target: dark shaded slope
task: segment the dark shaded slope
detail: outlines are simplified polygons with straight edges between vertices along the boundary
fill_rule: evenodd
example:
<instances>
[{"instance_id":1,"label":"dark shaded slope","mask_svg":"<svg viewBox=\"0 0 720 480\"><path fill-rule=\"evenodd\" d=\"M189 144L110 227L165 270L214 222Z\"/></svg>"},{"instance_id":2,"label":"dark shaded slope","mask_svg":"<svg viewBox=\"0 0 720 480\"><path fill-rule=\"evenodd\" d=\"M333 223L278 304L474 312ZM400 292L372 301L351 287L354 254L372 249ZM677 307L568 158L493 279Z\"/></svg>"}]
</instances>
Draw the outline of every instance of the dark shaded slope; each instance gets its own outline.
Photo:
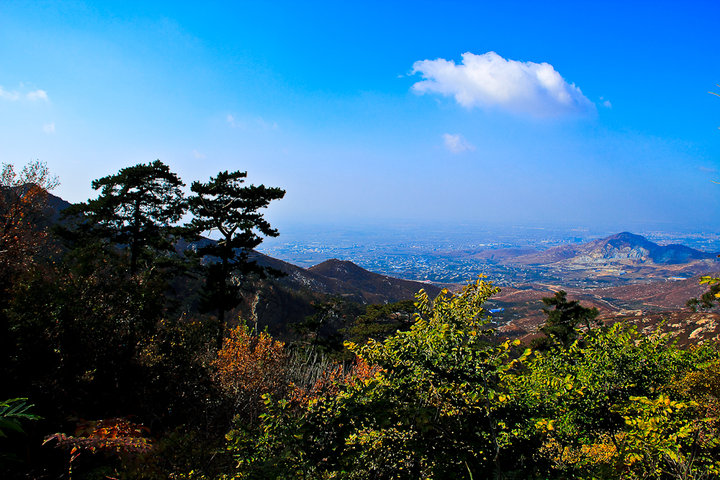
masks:
<instances>
[{"instance_id":1,"label":"dark shaded slope","mask_svg":"<svg viewBox=\"0 0 720 480\"><path fill-rule=\"evenodd\" d=\"M320 275L326 278L335 279L369 294L373 297L382 297L384 302L394 302L413 298L420 289L424 289L432 298L440 292L440 288L434 285L420 282L398 279L368 271L351 262L332 259L307 269L308 272Z\"/></svg>"}]
</instances>

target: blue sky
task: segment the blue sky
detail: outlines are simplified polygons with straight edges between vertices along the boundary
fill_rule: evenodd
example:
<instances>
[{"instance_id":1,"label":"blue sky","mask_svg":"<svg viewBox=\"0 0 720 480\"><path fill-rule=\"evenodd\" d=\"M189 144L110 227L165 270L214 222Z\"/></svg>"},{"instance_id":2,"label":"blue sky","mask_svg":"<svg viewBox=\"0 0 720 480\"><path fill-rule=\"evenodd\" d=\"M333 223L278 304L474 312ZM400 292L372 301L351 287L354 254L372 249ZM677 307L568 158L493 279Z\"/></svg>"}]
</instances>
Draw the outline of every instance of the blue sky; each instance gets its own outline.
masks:
<instances>
[{"instance_id":1,"label":"blue sky","mask_svg":"<svg viewBox=\"0 0 720 480\"><path fill-rule=\"evenodd\" d=\"M93 196L90 181L136 163L162 159L187 181L204 180L222 170L247 170L251 182L284 187L288 194L267 213L279 229L294 224L400 222L512 223L602 225L621 230L655 226L668 229L719 230L720 178L720 99L709 94L720 81L720 47L717 43L718 2L299 2L52 2L4 2L0 6L0 160L18 165L41 159L61 178L58 195L75 202Z\"/></svg>"}]
</instances>

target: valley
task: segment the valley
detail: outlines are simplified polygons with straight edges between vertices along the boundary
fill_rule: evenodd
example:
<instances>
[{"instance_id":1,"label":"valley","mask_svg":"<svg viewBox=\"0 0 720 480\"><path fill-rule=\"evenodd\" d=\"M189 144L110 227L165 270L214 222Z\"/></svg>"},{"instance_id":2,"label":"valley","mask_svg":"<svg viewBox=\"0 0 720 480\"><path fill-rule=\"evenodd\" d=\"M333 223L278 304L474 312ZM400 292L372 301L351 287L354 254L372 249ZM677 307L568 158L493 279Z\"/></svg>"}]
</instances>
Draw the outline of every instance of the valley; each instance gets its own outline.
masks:
<instances>
[{"instance_id":1,"label":"valley","mask_svg":"<svg viewBox=\"0 0 720 480\"><path fill-rule=\"evenodd\" d=\"M291 228L276 239L268 239L260 250L263 254L306 268L332 258L350 261L367 270L398 278L442 284L467 283L482 273L502 287L536 283L562 284L568 287L591 288L642 283L673 278L687 278L713 270L717 258L710 252L720 252L720 235L714 232L663 232L656 230L643 230L642 236L656 245L681 245L706 253L701 259L678 263L639 262L624 258L604 258L600 255L570 258L576 246L610 237L615 233L606 229L574 228L492 227L459 225L436 226L415 225L389 228Z\"/></svg>"},{"instance_id":2,"label":"valley","mask_svg":"<svg viewBox=\"0 0 720 480\"><path fill-rule=\"evenodd\" d=\"M364 242L342 244L334 248L326 245L320 252L316 248L302 249L298 243L291 250L271 246L272 254L299 259L298 264L316 255L337 254L346 260L326 261L310 268L297 270L309 275L329 271L329 265L344 267L334 269L333 280L354 288L357 293L363 289L356 279L369 275L409 279L422 283L406 283L410 290L422 285L433 294L438 286L456 290L481 274L502 288L489 302L494 323L502 334L514 338L531 338L544 320L541 299L561 290L567 291L569 298L578 300L585 306L599 308L601 321L608 324L626 320L647 331L658 328L675 336L683 343L720 337L719 314L691 311L685 304L690 298L699 297L707 288L699 283L699 276L720 272L720 263L714 251L718 249L717 239L712 235L699 236L654 233L647 235L661 243L627 232L596 238L576 232L552 232L542 241L532 232L527 236L484 236L491 239L481 244L438 236L433 244L432 235L424 242L371 245ZM373 287L374 293L358 297L366 301L380 300L386 302L391 298L381 296L382 282ZM392 299L401 299L406 290L397 290ZM704 247L704 251L681 243ZM364 269L377 273L358 274Z\"/></svg>"}]
</instances>

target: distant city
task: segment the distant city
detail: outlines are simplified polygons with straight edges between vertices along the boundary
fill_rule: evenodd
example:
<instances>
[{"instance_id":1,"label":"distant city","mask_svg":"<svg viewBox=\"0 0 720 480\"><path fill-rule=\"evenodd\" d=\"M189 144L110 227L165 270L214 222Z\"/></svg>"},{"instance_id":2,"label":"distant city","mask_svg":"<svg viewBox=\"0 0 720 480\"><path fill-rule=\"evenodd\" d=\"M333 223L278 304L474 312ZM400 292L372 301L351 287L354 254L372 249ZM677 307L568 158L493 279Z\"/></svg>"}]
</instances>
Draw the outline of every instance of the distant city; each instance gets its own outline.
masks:
<instances>
[{"instance_id":1,"label":"distant city","mask_svg":"<svg viewBox=\"0 0 720 480\"><path fill-rule=\"evenodd\" d=\"M541 250L560 245L581 243L601 238L619 232L607 230L592 230L588 228L563 228L507 226L500 227L468 226L427 227L412 225L389 226L323 227L290 227L277 238L266 240L259 249L263 253L305 268L332 258L351 261L368 270L399 278L440 283L464 283L484 273L499 285L533 282L554 282L562 272L539 271L530 267L503 265L483 259L472 258L471 254L486 250L513 248L532 248ZM720 252L720 232L672 232L656 230L633 231L660 245L681 244L707 252Z\"/></svg>"}]
</instances>

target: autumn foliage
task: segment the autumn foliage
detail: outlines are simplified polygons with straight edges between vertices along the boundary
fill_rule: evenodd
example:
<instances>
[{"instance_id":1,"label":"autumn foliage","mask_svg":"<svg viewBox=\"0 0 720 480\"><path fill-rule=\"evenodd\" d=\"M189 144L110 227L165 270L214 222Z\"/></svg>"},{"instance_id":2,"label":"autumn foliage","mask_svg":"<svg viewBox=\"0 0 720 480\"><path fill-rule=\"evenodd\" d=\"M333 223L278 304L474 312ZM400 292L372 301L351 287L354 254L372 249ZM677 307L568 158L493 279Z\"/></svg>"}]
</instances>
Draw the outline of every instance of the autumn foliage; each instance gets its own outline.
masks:
<instances>
[{"instance_id":1,"label":"autumn foliage","mask_svg":"<svg viewBox=\"0 0 720 480\"><path fill-rule=\"evenodd\" d=\"M309 404L311 400L316 400L324 396L330 396L337 395L342 388L359 386L359 384L372 378L382 370L376 365L372 365L357 355L354 361L349 367L337 364L323 370L314 382L307 386L291 384L291 391L289 397L292 404L305 407Z\"/></svg>"},{"instance_id":2,"label":"autumn foliage","mask_svg":"<svg viewBox=\"0 0 720 480\"><path fill-rule=\"evenodd\" d=\"M255 336L246 325L240 325L230 331L218 353L217 359L213 363L216 370L216 378L223 391L233 399L239 414L243 414L250 422L257 417L262 405L262 395L266 393L282 392L286 386L286 356L283 343L275 340L265 331Z\"/></svg>"},{"instance_id":3,"label":"autumn foliage","mask_svg":"<svg viewBox=\"0 0 720 480\"><path fill-rule=\"evenodd\" d=\"M125 418L112 418L95 421L82 421L78 423L74 435L68 435L61 433L57 433L46 438L44 444L50 444L54 442L56 447L67 450L69 454L68 467L68 478L72 478L74 466L81 454L86 453L94 454L101 453L121 457L125 457L148 452L151 448L151 441L144 436L150 431L141 424L134 423Z\"/></svg>"},{"instance_id":4,"label":"autumn foliage","mask_svg":"<svg viewBox=\"0 0 720 480\"><path fill-rule=\"evenodd\" d=\"M86 451L93 453L101 451L119 453L140 453L148 451L151 447L151 441L144 436L150 431L141 424L134 423L125 418L112 418L95 421L83 421L78 424L74 435L70 436L60 433L47 437L46 442L56 441L58 446L78 451Z\"/></svg>"},{"instance_id":5,"label":"autumn foliage","mask_svg":"<svg viewBox=\"0 0 720 480\"><path fill-rule=\"evenodd\" d=\"M18 174L12 165L3 164L0 173L0 271L3 275L3 280L7 281L8 274L25 266L43 244L48 233L38 226L38 219L46 205L47 192L57 186L59 182L56 177L51 174L44 163L35 161L27 165Z\"/></svg>"}]
</instances>

